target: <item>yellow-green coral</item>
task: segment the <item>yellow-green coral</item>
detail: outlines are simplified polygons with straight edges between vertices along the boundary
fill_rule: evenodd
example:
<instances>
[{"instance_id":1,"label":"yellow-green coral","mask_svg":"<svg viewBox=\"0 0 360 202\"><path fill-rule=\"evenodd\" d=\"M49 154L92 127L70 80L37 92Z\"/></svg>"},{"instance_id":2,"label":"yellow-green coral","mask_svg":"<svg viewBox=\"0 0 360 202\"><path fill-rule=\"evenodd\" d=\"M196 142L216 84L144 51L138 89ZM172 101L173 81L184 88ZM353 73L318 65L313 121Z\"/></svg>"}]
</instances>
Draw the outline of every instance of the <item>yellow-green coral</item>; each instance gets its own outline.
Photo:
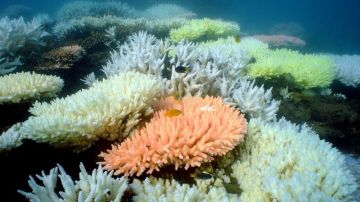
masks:
<instances>
[{"instance_id":1,"label":"yellow-green coral","mask_svg":"<svg viewBox=\"0 0 360 202\"><path fill-rule=\"evenodd\" d=\"M331 60L331 59L325 56L320 56L312 54L302 54L297 51L286 49L280 49L272 50L268 49L266 50L260 51L252 55L256 58L256 63L250 66L249 74L254 78L259 77L269 78L281 75L282 74L290 74L298 84L306 88L321 87L325 87L329 86L332 82L335 76L335 66Z\"/></svg>"},{"instance_id":2,"label":"yellow-green coral","mask_svg":"<svg viewBox=\"0 0 360 202\"><path fill-rule=\"evenodd\" d=\"M197 19L191 20L186 24L179 28L173 29L170 32L170 36L171 40L175 42L179 42L180 40L185 39L190 41L203 40L212 39L216 39L222 37L230 36L239 34L240 30L240 26L235 23L222 21L223 20L213 20L206 18L202 19Z\"/></svg>"}]
</instances>

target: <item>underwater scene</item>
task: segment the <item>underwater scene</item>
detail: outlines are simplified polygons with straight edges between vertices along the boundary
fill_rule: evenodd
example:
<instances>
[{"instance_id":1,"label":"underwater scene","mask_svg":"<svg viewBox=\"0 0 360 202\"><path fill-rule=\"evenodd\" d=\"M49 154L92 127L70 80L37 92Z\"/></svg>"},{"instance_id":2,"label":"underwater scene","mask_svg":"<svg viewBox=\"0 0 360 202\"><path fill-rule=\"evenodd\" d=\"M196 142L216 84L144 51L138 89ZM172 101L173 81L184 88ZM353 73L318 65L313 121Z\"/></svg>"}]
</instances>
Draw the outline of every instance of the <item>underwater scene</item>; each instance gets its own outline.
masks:
<instances>
[{"instance_id":1,"label":"underwater scene","mask_svg":"<svg viewBox=\"0 0 360 202\"><path fill-rule=\"evenodd\" d=\"M317 202L360 201L360 2L356 0L170 0L62 0L54 1L32 0L1 0L0 5L0 155L1 201L62 202L147 202Z\"/></svg>"}]
</instances>

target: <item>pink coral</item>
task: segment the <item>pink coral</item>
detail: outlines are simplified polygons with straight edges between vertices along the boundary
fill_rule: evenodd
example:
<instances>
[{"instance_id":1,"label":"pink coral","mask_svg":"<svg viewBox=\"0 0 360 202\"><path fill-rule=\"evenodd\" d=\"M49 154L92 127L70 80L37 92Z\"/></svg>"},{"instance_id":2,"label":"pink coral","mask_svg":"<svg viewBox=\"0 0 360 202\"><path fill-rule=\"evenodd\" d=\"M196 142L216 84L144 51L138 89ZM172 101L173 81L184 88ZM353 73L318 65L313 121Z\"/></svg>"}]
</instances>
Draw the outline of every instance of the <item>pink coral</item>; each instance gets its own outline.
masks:
<instances>
[{"instance_id":1,"label":"pink coral","mask_svg":"<svg viewBox=\"0 0 360 202\"><path fill-rule=\"evenodd\" d=\"M214 156L222 156L235 147L238 143L243 141L247 126L247 122L242 114L238 110L227 104L224 104L221 98L205 97L207 98L195 97L188 97L184 98L180 101L175 100L171 97L158 102L155 108L158 109L153 118L140 130L119 145L113 145L111 149L99 155L105 159L101 163L105 165L104 169L111 170L116 170L115 174L134 175L140 176L145 170L150 175L154 170L158 171L162 167L169 164L174 165L176 169L180 167L187 169L190 167L200 166L202 162L208 162L212 161ZM165 116L166 110L175 108L181 110L181 114L174 117Z\"/></svg>"},{"instance_id":2,"label":"pink coral","mask_svg":"<svg viewBox=\"0 0 360 202\"><path fill-rule=\"evenodd\" d=\"M302 47L306 45L306 42L303 40L297 37L286 35L254 35L250 37L252 37L257 39L263 42L267 43L272 47Z\"/></svg>"}]
</instances>

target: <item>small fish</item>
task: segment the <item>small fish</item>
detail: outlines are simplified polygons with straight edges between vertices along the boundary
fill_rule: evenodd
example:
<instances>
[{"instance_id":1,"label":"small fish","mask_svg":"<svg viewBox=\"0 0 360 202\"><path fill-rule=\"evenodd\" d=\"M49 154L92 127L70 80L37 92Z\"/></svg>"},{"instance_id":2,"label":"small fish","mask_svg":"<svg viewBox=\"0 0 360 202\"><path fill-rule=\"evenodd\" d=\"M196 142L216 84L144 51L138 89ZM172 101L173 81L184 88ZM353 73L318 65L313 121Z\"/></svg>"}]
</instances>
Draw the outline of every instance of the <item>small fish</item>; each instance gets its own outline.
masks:
<instances>
[{"instance_id":1,"label":"small fish","mask_svg":"<svg viewBox=\"0 0 360 202\"><path fill-rule=\"evenodd\" d=\"M199 173L195 173L191 174L191 177L199 179L205 180L213 178L214 177L210 174L206 172L203 172Z\"/></svg>"},{"instance_id":2,"label":"small fish","mask_svg":"<svg viewBox=\"0 0 360 202\"><path fill-rule=\"evenodd\" d=\"M175 69L176 72L179 73L187 73L191 71L191 68L189 66L185 66L180 65L179 67L178 65Z\"/></svg>"},{"instance_id":3,"label":"small fish","mask_svg":"<svg viewBox=\"0 0 360 202\"><path fill-rule=\"evenodd\" d=\"M256 62L256 59L253 57L252 57L249 62L249 64L252 64Z\"/></svg>"},{"instance_id":4,"label":"small fish","mask_svg":"<svg viewBox=\"0 0 360 202\"><path fill-rule=\"evenodd\" d=\"M170 109L165 112L165 116L168 117L174 117L179 116L182 112L182 111L177 109L171 108L173 109Z\"/></svg>"},{"instance_id":5,"label":"small fish","mask_svg":"<svg viewBox=\"0 0 360 202\"><path fill-rule=\"evenodd\" d=\"M236 35L235 37L235 41L236 43L240 43L241 41L240 35Z\"/></svg>"}]
</instances>

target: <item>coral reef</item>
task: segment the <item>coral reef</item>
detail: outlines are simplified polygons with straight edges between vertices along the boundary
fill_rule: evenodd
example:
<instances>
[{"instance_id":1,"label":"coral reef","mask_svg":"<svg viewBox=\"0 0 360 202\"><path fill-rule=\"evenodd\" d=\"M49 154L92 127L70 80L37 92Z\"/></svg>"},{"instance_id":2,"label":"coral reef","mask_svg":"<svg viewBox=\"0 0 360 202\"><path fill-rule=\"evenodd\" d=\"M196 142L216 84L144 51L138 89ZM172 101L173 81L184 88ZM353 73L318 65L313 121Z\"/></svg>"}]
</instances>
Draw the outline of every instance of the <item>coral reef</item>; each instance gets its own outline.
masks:
<instances>
[{"instance_id":1,"label":"coral reef","mask_svg":"<svg viewBox=\"0 0 360 202\"><path fill-rule=\"evenodd\" d=\"M88 16L70 20L71 21L59 22L54 26L53 31L57 36L58 38L62 38L71 36L73 32L81 31L82 36L86 31L93 30L103 30L115 26L115 34L117 39L125 37L133 33L138 31L145 30L150 33L156 34L162 36L166 35L171 29L177 28L185 24L187 20L178 18L174 19L160 19L150 20L143 18L138 18L134 19L130 18L122 18L114 16L106 15L107 16L96 17Z\"/></svg>"},{"instance_id":2,"label":"coral reef","mask_svg":"<svg viewBox=\"0 0 360 202\"><path fill-rule=\"evenodd\" d=\"M271 201L275 200L282 201L346 201L351 199L351 194L356 190L358 186L346 165L344 156L330 144L318 138L317 134L305 125L297 126L283 119L273 123L268 123L255 119L251 119L244 147L241 151L240 159L232 166L233 170L233 175L238 181L240 187L243 191L240 198L245 201Z\"/></svg>"},{"instance_id":3,"label":"coral reef","mask_svg":"<svg viewBox=\"0 0 360 202\"><path fill-rule=\"evenodd\" d=\"M80 167L79 180L75 181L67 174L61 165L59 165L55 168L51 169L47 176L43 170L41 174L36 177L43 182L43 186L36 183L35 179L30 176L30 180L28 182L33 192L17 191L32 202L43 201L115 201L120 201L128 185L127 179L123 177L119 178L112 178L112 172L103 171L102 167L100 166L92 171L91 175L87 172L83 164L81 162ZM59 177L63 190L59 191L57 186Z\"/></svg>"},{"instance_id":4,"label":"coral reef","mask_svg":"<svg viewBox=\"0 0 360 202\"><path fill-rule=\"evenodd\" d=\"M62 69L68 69L72 67L75 63L82 59L82 58L86 53L84 49L81 46L77 45L72 45L68 46L65 46L57 48L45 53L41 56L43 61L35 68L43 70Z\"/></svg>"},{"instance_id":5,"label":"coral reef","mask_svg":"<svg viewBox=\"0 0 360 202\"><path fill-rule=\"evenodd\" d=\"M156 107L158 110L150 121L146 126L118 145L113 145L111 149L99 155L103 158L104 169L115 170L115 174L136 175L138 176L147 170L147 174L151 174L154 170L159 171L160 168L166 165L174 165L176 169L183 166L186 170L190 167L200 166L202 163L212 161L215 156L220 156L224 155L238 144L243 141L247 126L247 122L238 110L226 104L219 98L205 97L207 98L193 97L185 97L181 101L177 101L170 97L162 101L158 102ZM174 108L180 110L181 114L175 117L170 117L166 111Z\"/></svg>"},{"instance_id":6,"label":"coral reef","mask_svg":"<svg viewBox=\"0 0 360 202\"><path fill-rule=\"evenodd\" d=\"M58 147L69 147L77 150L89 148L97 139L120 140L126 137L137 125L141 120L143 116L147 116L152 113L151 104L156 97L161 96L161 88L160 83L155 77L132 72L117 75L105 80L93 83L92 87L80 91L64 98L57 98L48 103L42 103L36 102L30 110L32 116L27 119L19 131L25 138L33 140L37 142L46 142Z\"/></svg>"},{"instance_id":7,"label":"coral reef","mask_svg":"<svg viewBox=\"0 0 360 202\"><path fill-rule=\"evenodd\" d=\"M210 40L230 36L235 36L240 33L240 29L239 25L233 22L227 22L220 20L214 20L206 18L202 19L195 19L191 20L187 23L179 28L173 29L170 32L170 37L172 41L177 42L181 41L183 39L191 41L199 41Z\"/></svg>"},{"instance_id":8,"label":"coral reef","mask_svg":"<svg viewBox=\"0 0 360 202\"><path fill-rule=\"evenodd\" d=\"M9 102L12 103L18 103L26 100L37 99L44 97L54 97L62 89L64 84L62 79L56 76L51 76L47 75L37 74L33 72L20 72L6 75L0 77L0 104Z\"/></svg>"}]
</instances>

